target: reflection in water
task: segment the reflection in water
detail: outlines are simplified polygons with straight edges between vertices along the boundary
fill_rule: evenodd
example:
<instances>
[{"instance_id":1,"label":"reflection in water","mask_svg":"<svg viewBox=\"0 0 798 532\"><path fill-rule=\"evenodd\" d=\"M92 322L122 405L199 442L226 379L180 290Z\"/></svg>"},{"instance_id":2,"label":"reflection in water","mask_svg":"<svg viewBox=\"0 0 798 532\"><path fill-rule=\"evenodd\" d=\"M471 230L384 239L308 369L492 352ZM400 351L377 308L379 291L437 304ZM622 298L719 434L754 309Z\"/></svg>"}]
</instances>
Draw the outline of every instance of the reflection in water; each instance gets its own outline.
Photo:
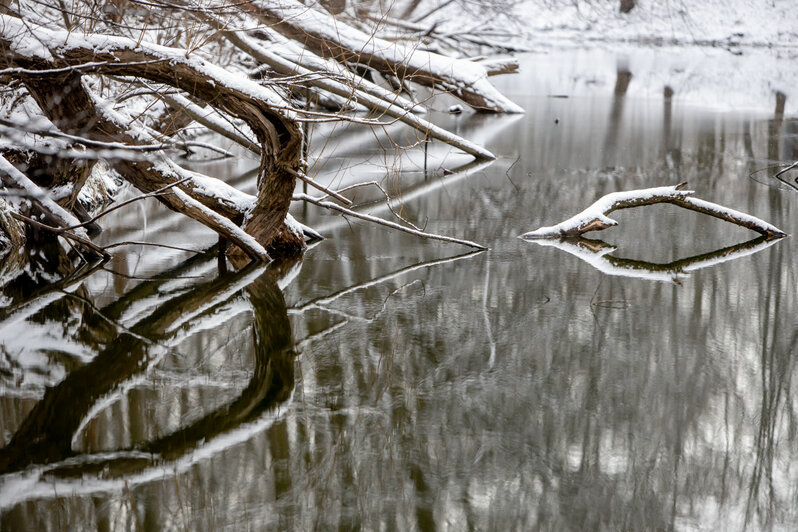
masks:
<instances>
[{"instance_id":1,"label":"reflection in water","mask_svg":"<svg viewBox=\"0 0 798 532\"><path fill-rule=\"evenodd\" d=\"M293 343L284 300L274 276L274 270L253 264L236 273L224 273L207 281L198 282L178 295L170 294L166 285L200 261L215 262L214 257L201 256L187 261L160 276L139 285L102 309L95 309L81 325L83 331L93 330L105 346L90 362L70 372L65 379L47 390L30 410L0 453L0 472L4 481L0 503L6 509L16 501L49 496L57 491L90 493L103 492L123 482L125 486L161 475L177 467L184 469L248 437L247 424L262 430L257 421L291 396L294 385L294 360ZM182 339L202 330L218 318L212 310L240 294L244 288L253 312L253 368L247 386L230 402L214 409L189 424L149 441L136 441L129 448L100 452L80 452L74 444L91 421L96 403L109 404L110 399L125 389L124 384L149 371ZM153 295L158 298L145 317L129 327L120 326L117 320L132 306ZM4 516L5 528L24 516L11 513ZM30 299L35 301L47 293L39 290ZM78 478L78 483L58 480ZM50 285L58 290L64 283ZM244 434L230 437L236 430ZM117 480L103 483L100 479Z\"/></svg>"},{"instance_id":2,"label":"reflection in water","mask_svg":"<svg viewBox=\"0 0 798 532\"><path fill-rule=\"evenodd\" d=\"M678 283L691 272L757 253L776 243L781 237L771 238L761 236L750 241L694 256L665 263L657 263L616 257L609 254L619 249L601 240L580 237L557 239L532 239L526 240L540 245L554 247L574 255L603 273L609 275Z\"/></svg>"},{"instance_id":3,"label":"reflection in water","mask_svg":"<svg viewBox=\"0 0 798 532\"><path fill-rule=\"evenodd\" d=\"M796 122L788 113L771 130L772 94L760 114L717 115L683 105L684 83L669 91L669 72L662 71L648 101L631 96L649 77L630 66L625 96L615 57L608 53L606 72L599 72L574 52L572 63L538 55L505 92L524 105L528 114L511 120L484 115L432 116L454 131L482 142L501 158L451 175L423 171L423 155L387 154L381 177L387 191L413 189L393 205L420 227L488 244L490 251L460 256L460 247L430 243L307 208L301 219L330 237L309 251L290 284L258 269L219 275L214 258L132 250L94 273L54 284L71 270L56 252L49 270L12 257L0 266L3 283L0 310L0 420L4 445L0 483L0 529L227 529L684 530L795 529L798 522L798 406L796 386L798 251L793 240L746 242L748 231L681 209L633 218L603 233L621 249L635 249L635 260L622 258L597 241L570 242L580 254L616 271L680 277L681 286L605 274L557 249L522 243L516 235L607 193L689 180L702 195L761 216L790 233L798 233L795 192L764 172L756 182L750 171L792 161ZM352 155L320 162L322 182L345 185L351 176L334 174L342 165L376 177L379 146L351 129L339 141ZM204 234L156 208L146 212L149 229L171 234L176 245ZM119 212L117 240L141 240L138 213ZM429 159L456 170L461 160L432 143Z\"/></svg>"}]
</instances>

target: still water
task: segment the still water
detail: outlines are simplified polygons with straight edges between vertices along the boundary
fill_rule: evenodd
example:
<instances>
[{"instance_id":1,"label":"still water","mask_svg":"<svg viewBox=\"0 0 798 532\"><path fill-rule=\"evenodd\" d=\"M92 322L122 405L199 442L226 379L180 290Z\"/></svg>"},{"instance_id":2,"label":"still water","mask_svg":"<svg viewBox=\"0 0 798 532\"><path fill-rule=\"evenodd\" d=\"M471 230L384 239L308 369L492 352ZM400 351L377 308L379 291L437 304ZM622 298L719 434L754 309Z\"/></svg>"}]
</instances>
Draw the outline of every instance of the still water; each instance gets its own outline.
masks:
<instances>
[{"instance_id":1,"label":"still water","mask_svg":"<svg viewBox=\"0 0 798 532\"><path fill-rule=\"evenodd\" d=\"M104 268L67 275L69 264L32 274L20 270L13 257L4 259L0 338L0 530L241 530L248 529L487 530L793 530L798 524L798 408L792 385L798 351L798 250L793 237L762 243L748 230L667 205L615 212L619 226L558 247L523 241L516 235L570 217L607 192L687 182L699 197L759 216L792 235L798 234L798 191L776 180L772 165L798 160L798 124L777 92L737 113L695 104L668 85L667 70L657 79L634 73L634 52L569 52L525 57L521 74L498 81L504 91L528 111L523 117L430 114L435 121L493 150L499 160L479 165L438 145L384 152L385 138L356 127L316 128L310 155L317 177L338 188L360 180L378 180L395 196L396 211L427 230L477 241L491 248L486 253L417 238L298 205L293 214L329 237L308 251L302 263L221 271L214 256L130 246ZM139 203L108 220L104 241L149 240L198 247L213 244L214 236L153 204ZM253 160L197 165L198 169L251 189ZM352 192L363 210L391 218L377 190ZM407 145L416 140L398 129L390 137ZM572 65L591 62L590 77ZM30 260L46 263L45 251Z\"/></svg>"}]
</instances>

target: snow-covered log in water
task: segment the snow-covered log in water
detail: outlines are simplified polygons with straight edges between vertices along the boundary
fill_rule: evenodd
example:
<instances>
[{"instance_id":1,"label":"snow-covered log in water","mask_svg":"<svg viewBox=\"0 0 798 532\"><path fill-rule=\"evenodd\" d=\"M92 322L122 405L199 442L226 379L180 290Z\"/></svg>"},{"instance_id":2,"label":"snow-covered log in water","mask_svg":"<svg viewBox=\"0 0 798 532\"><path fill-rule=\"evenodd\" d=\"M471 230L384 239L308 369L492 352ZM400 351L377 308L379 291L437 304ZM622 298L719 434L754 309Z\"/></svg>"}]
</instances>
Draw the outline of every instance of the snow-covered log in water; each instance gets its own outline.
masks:
<instances>
[{"instance_id":1,"label":"snow-covered log in water","mask_svg":"<svg viewBox=\"0 0 798 532\"><path fill-rule=\"evenodd\" d=\"M487 79L492 72L473 61L448 57L405 44L377 39L353 25L339 24L321 6L273 1L210 7L188 0L171 3L109 5L77 0L69 6L22 0L9 7L0 4L0 50L5 62L0 67L0 79L9 89L0 95L0 124L4 133L0 153L34 185L29 197L48 198L83 222L93 218L77 200L98 159L146 195L166 187L169 191L155 196L166 206L203 223L234 244L231 254L265 261L273 247L293 255L304 249L301 233L310 231L286 217L297 176L345 204L347 200L307 178L303 149L303 122L341 120L378 128L399 121L419 131L419 139L436 139L485 161L495 157L489 151L420 117L425 108L405 96L408 80L456 95L478 110L517 112L522 110L499 93ZM192 137L209 129L260 155L257 195L245 194L215 178L186 170L168 155L170 150L191 145L230 155L227 151ZM54 233L78 223L57 223L51 218L43 227ZM368 110L370 117L328 110ZM388 82L399 81L392 89L381 84L379 71ZM330 34L327 23L338 25L338 30ZM7 186L15 180L5 171ZM278 23L263 27L266 18ZM20 242L6 234L5 242Z\"/></svg>"},{"instance_id":2,"label":"snow-covered log in water","mask_svg":"<svg viewBox=\"0 0 798 532\"><path fill-rule=\"evenodd\" d=\"M257 202L236 202L240 192L208 176L199 183L194 179L181 191L158 197L168 206L201 222L236 244L252 259L269 260L265 248L277 234L291 234L278 231L285 218L294 186L294 176L288 170L300 164L301 131L290 112L280 110L286 102L279 95L242 76L233 75L201 59L187 58L184 50L165 47L121 37L64 32L29 25L13 17L0 15L0 44L7 50L6 57L27 70L22 80L43 111L60 128L102 141L120 141L132 145L146 143L151 137L145 130L129 126L131 121L114 111L89 91L76 70L67 69L55 78L48 72L93 63L92 70L139 77L183 89L190 95L210 102L227 113L244 121L257 136L261 150L261 162ZM163 156L156 156L155 160L113 160L112 166L141 191L150 192L184 177L180 167ZM32 49L20 44L32 39L34 32L39 49ZM70 87L70 98L62 98L57 89L66 85ZM246 219L244 231L239 225Z\"/></svg>"},{"instance_id":3,"label":"snow-covered log in water","mask_svg":"<svg viewBox=\"0 0 798 532\"><path fill-rule=\"evenodd\" d=\"M578 236L590 231L600 230L618 225L618 222L606 216L616 210L661 203L668 203L715 217L752 230L770 238L776 238L787 236L784 232L772 225L756 217L713 203L693 197L694 191L684 190L687 182L677 185L611 193L602 197L580 213L556 225L543 227L520 235L523 239L542 239Z\"/></svg>"}]
</instances>

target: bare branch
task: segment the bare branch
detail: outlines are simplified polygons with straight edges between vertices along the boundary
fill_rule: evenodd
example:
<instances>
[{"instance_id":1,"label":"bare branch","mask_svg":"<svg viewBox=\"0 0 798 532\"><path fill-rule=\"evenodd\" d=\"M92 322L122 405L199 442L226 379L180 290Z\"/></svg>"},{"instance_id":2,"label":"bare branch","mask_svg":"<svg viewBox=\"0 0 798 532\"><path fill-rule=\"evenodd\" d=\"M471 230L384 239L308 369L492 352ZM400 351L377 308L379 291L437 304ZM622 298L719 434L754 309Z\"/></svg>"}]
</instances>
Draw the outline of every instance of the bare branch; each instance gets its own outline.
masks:
<instances>
[{"instance_id":1,"label":"bare branch","mask_svg":"<svg viewBox=\"0 0 798 532\"><path fill-rule=\"evenodd\" d=\"M475 242L436 234L409 228L399 224L377 217L357 212L327 201L319 200L308 195L304 194L296 194L293 199L308 202L321 207L337 211L345 215L371 222L414 235L423 238L455 243L481 250L486 250L488 248Z\"/></svg>"},{"instance_id":2,"label":"bare branch","mask_svg":"<svg viewBox=\"0 0 798 532\"><path fill-rule=\"evenodd\" d=\"M82 237L70 231L65 231L60 228L55 227L44 224L33 219L15 212L10 212L11 216L16 219L39 229L44 230L73 241L77 242L89 250L93 251L97 256L110 259L110 255L102 248L93 243L87 238Z\"/></svg>"},{"instance_id":3,"label":"bare branch","mask_svg":"<svg viewBox=\"0 0 798 532\"><path fill-rule=\"evenodd\" d=\"M334 198L346 205L351 206L352 202L338 193L322 185L311 178L304 173L291 170L288 171L301 180L320 191L325 193L329 196Z\"/></svg>"},{"instance_id":4,"label":"bare branch","mask_svg":"<svg viewBox=\"0 0 798 532\"><path fill-rule=\"evenodd\" d=\"M137 201L147 198L161 195L169 189L191 180L191 177L186 177L181 179L152 192L139 195L112 206L91 217L91 218L79 224L63 229L64 230L72 230L80 227L84 227L91 224L100 218L120 208Z\"/></svg>"}]
</instances>

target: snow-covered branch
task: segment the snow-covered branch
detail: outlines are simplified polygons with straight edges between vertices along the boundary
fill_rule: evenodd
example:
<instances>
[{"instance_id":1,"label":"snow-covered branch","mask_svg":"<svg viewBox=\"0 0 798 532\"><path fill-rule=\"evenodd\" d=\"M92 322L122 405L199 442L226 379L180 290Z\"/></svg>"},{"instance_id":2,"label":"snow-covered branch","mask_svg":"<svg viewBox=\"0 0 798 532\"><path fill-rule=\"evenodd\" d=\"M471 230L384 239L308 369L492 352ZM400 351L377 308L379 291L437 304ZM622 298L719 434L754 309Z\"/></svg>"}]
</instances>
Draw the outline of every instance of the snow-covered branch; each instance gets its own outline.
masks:
<instances>
[{"instance_id":1,"label":"snow-covered branch","mask_svg":"<svg viewBox=\"0 0 798 532\"><path fill-rule=\"evenodd\" d=\"M77 0L69 6L22 0L0 9L0 51L4 58L0 76L8 88L0 96L0 127L4 133L0 148L21 175L29 177L36 196L52 202L76 220L63 221L49 216L47 227L79 230L94 219L77 200L98 159L145 195L152 194L163 204L210 227L234 245L227 254L265 259L275 248L298 256L304 248L301 235L313 232L292 220L287 213L297 177L346 204L349 200L305 175L305 122L347 121L378 129L400 122L416 130L419 142L435 139L484 161L496 158L490 151L421 117L426 109L416 100L410 82L449 92L480 111L522 112L487 80L489 75L506 69L507 63L497 67L422 50L408 41L394 42L377 38L364 24L339 22L319 5L303 5L293 0L269 0L212 6L192 1L132 3L136 7L115 6L113 16L99 15L95 3ZM199 146L230 156L227 150L191 136L213 130L260 157L256 195L246 194L215 178L186 170L172 158L177 147ZM143 26L142 4L152 13ZM33 196L18 186L10 194ZM57 212L44 204L39 211ZM17 204L9 198L10 210Z\"/></svg>"},{"instance_id":2,"label":"snow-covered branch","mask_svg":"<svg viewBox=\"0 0 798 532\"><path fill-rule=\"evenodd\" d=\"M556 225L544 227L519 235L525 239L540 239L578 236L590 231L599 230L618 225L618 222L606 216L616 210L661 203L670 203L686 209L706 214L755 231L767 237L784 237L786 233L759 218L713 203L692 197L693 191L683 189L687 183L677 185L611 193L602 197L582 212Z\"/></svg>"},{"instance_id":3,"label":"snow-covered branch","mask_svg":"<svg viewBox=\"0 0 798 532\"><path fill-rule=\"evenodd\" d=\"M453 146L480 159L495 159L494 155L488 150L446 130L416 115L412 111L396 105L386 100L333 79L317 78L309 83L344 98L349 98L371 109L407 124L423 134ZM228 32L227 36L233 43L256 59L269 65L279 72L287 75L296 74L310 74L310 71L275 54L263 47L251 38L238 33Z\"/></svg>"},{"instance_id":4,"label":"snow-covered branch","mask_svg":"<svg viewBox=\"0 0 798 532\"><path fill-rule=\"evenodd\" d=\"M288 37L296 40L320 55L333 58L342 63L353 62L373 68L387 75L392 75L424 85L444 89L479 111L522 113L523 109L500 93L488 80L487 71L481 65L465 60L452 58L419 49L417 45L386 41L352 27L319 10L311 8L295 0L262 0L251 3L255 8L250 13Z\"/></svg>"}]
</instances>

